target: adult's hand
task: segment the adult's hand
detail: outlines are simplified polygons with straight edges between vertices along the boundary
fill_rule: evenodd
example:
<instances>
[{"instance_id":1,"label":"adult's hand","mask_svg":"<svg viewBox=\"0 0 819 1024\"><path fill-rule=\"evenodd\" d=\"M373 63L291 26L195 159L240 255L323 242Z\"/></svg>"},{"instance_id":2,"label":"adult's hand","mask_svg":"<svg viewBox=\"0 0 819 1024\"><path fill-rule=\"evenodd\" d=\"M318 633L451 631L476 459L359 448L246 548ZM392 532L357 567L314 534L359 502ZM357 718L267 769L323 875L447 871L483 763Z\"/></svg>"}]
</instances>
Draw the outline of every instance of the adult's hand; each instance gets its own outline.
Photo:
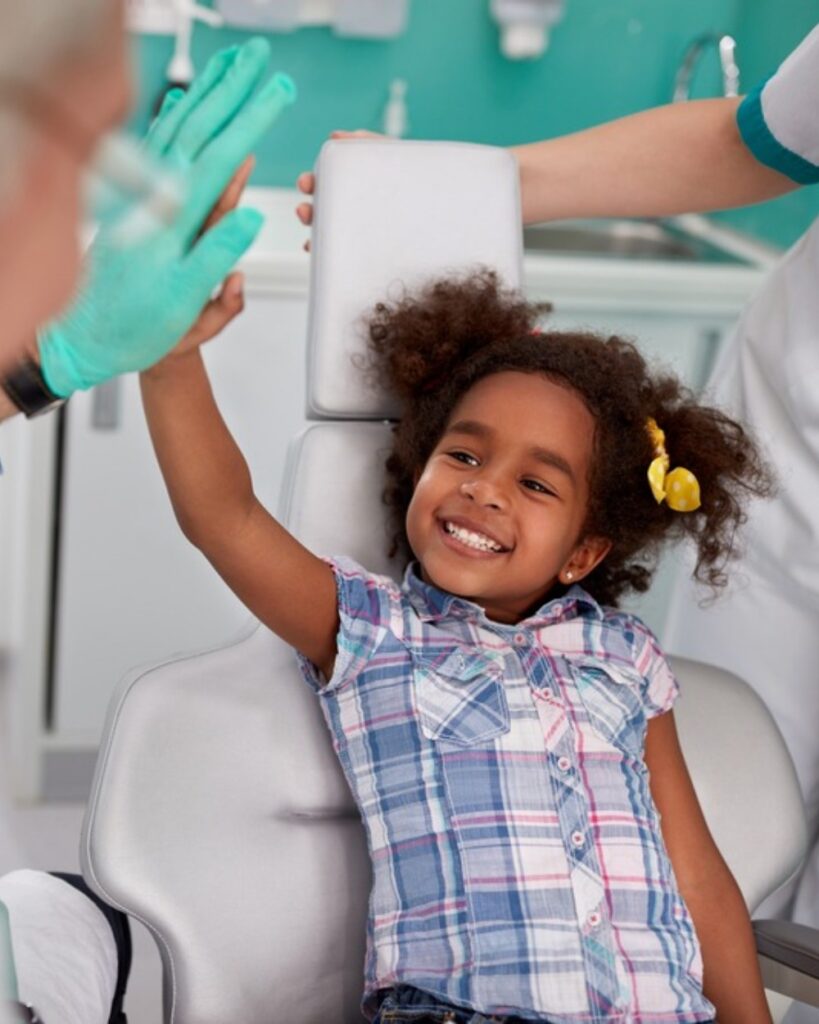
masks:
<instances>
[{"instance_id":1,"label":"adult's hand","mask_svg":"<svg viewBox=\"0 0 819 1024\"><path fill-rule=\"evenodd\" d=\"M134 246L124 247L103 227L88 254L86 285L66 314L39 334L39 349L43 374L50 389L62 398L124 372L146 369L165 355L193 325L212 293L255 239L264 218L258 211L246 207L228 212L215 226L203 232L203 225L237 170L272 125L283 108L295 99L295 88L287 75L274 74L254 97L253 92L265 76L270 52L267 42L259 38L217 54L187 92L171 92L147 137L146 148L151 157L170 166L182 177L187 197L174 223Z\"/></svg>"},{"instance_id":2,"label":"adult's hand","mask_svg":"<svg viewBox=\"0 0 819 1024\"><path fill-rule=\"evenodd\" d=\"M385 138L385 136L366 130L347 131L341 130L336 130L330 133L330 139L344 139ZM309 196L313 195L315 188L315 174L309 170L300 174L296 182L298 190ZM296 207L296 214L301 223L308 227L312 224L313 212L313 206L311 202L303 202ZM310 243L308 239L303 245L304 251L310 251Z\"/></svg>"}]
</instances>

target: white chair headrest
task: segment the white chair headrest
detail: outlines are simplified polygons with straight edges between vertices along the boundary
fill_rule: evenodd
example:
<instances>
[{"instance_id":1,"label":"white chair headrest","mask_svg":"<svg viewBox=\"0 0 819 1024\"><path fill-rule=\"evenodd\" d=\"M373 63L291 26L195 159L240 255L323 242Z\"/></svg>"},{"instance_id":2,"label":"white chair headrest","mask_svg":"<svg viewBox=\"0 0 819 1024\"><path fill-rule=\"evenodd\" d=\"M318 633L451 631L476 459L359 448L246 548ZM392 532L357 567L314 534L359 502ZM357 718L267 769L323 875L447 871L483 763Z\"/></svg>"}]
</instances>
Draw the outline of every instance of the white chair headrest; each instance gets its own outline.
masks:
<instances>
[{"instance_id":1,"label":"white chair headrest","mask_svg":"<svg viewBox=\"0 0 819 1024\"><path fill-rule=\"evenodd\" d=\"M323 146L317 163L311 262L311 307L308 328L307 416L312 419L329 418L373 419L395 417L397 410L388 397L373 388L359 368L367 350L363 316L379 301L391 298L432 278L483 266L493 267L508 287L519 288L522 280L522 246L518 167L508 150L474 144L358 139L329 141Z\"/></svg>"}]
</instances>

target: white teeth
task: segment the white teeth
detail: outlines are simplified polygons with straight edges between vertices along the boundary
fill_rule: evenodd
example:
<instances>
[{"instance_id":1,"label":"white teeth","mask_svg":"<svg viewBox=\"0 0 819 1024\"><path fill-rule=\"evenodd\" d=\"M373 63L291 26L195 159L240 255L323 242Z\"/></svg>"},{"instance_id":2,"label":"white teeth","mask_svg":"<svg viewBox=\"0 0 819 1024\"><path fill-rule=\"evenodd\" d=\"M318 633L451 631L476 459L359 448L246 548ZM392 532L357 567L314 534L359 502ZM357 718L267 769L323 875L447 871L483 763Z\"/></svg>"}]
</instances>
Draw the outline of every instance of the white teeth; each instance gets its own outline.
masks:
<instances>
[{"instance_id":1,"label":"white teeth","mask_svg":"<svg viewBox=\"0 0 819 1024\"><path fill-rule=\"evenodd\" d=\"M454 537L467 546L480 550L487 551L494 551L498 552L503 550L502 546L484 535L473 532L457 526L450 522L446 522L444 525L447 532Z\"/></svg>"}]
</instances>

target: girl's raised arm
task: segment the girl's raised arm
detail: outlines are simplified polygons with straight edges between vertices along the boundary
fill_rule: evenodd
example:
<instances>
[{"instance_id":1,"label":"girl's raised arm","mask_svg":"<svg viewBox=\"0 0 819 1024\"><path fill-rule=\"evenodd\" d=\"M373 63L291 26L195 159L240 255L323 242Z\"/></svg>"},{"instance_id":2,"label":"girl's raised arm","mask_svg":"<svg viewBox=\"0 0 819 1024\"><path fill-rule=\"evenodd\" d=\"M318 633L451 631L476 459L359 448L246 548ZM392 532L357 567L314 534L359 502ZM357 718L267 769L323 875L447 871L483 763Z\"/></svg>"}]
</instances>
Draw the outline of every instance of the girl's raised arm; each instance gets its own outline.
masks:
<instances>
[{"instance_id":1,"label":"girl's raised arm","mask_svg":"<svg viewBox=\"0 0 819 1024\"><path fill-rule=\"evenodd\" d=\"M313 661L329 680L335 659L338 613L334 578L330 566L306 549L269 514L255 496L248 467L217 408L198 346L186 350L182 348L141 375L142 397L152 441L178 522L187 538L199 548L248 609L279 636ZM239 279L225 285L225 302L242 305ZM188 339L187 345L198 345L204 338Z\"/></svg>"}]
</instances>

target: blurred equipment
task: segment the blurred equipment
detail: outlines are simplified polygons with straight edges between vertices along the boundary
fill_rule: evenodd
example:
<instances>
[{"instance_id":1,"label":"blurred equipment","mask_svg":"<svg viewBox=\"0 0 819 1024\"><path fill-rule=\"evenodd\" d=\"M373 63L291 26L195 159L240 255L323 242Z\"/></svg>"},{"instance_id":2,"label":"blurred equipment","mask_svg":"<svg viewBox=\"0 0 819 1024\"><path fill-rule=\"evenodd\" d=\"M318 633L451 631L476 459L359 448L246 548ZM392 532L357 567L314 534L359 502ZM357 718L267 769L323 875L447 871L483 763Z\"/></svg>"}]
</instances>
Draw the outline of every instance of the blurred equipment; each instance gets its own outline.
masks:
<instances>
[{"instance_id":1,"label":"blurred equipment","mask_svg":"<svg viewBox=\"0 0 819 1024\"><path fill-rule=\"evenodd\" d=\"M739 69L735 59L736 41L731 35L713 32L701 35L692 42L686 52L677 73L675 80L672 102L686 101L690 98L691 81L704 50L711 45L716 46L719 54L723 85L723 96L728 97L739 96Z\"/></svg>"},{"instance_id":2,"label":"blurred equipment","mask_svg":"<svg viewBox=\"0 0 819 1024\"><path fill-rule=\"evenodd\" d=\"M383 123L384 134L391 138L405 138L408 132L408 118L406 101L407 83L404 79L393 79L390 84L389 91L389 98L384 108Z\"/></svg>"},{"instance_id":3,"label":"blurred equipment","mask_svg":"<svg viewBox=\"0 0 819 1024\"><path fill-rule=\"evenodd\" d=\"M227 23L246 28L285 32L305 26L327 25L339 36L378 39L391 38L405 31L410 0L216 0L215 5Z\"/></svg>"},{"instance_id":4,"label":"blurred equipment","mask_svg":"<svg viewBox=\"0 0 819 1024\"><path fill-rule=\"evenodd\" d=\"M499 24L501 35L500 45L502 53L509 59L538 59L548 48L552 26L559 21L563 13L564 0L491 0L491 12L493 17Z\"/></svg>"},{"instance_id":5,"label":"blurred equipment","mask_svg":"<svg viewBox=\"0 0 819 1024\"><path fill-rule=\"evenodd\" d=\"M176 29L176 9L175 0L126 0L126 21L128 29L134 32L173 35Z\"/></svg>"},{"instance_id":6,"label":"blurred equipment","mask_svg":"<svg viewBox=\"0 0 819 1024\"><path fill-rule=\"evenodd\" d=\"M224 18L217 12L188 0L174 0L176 21L175 30L176 41L173 54L166 71L167 80L166 85L156 102L155 113L158 113L167 92L175 88L187 89L193 79L195 72L191 56L191 39L193 24L198 20L212 27L222 27Z\"/></svg>"}]
</instances>

